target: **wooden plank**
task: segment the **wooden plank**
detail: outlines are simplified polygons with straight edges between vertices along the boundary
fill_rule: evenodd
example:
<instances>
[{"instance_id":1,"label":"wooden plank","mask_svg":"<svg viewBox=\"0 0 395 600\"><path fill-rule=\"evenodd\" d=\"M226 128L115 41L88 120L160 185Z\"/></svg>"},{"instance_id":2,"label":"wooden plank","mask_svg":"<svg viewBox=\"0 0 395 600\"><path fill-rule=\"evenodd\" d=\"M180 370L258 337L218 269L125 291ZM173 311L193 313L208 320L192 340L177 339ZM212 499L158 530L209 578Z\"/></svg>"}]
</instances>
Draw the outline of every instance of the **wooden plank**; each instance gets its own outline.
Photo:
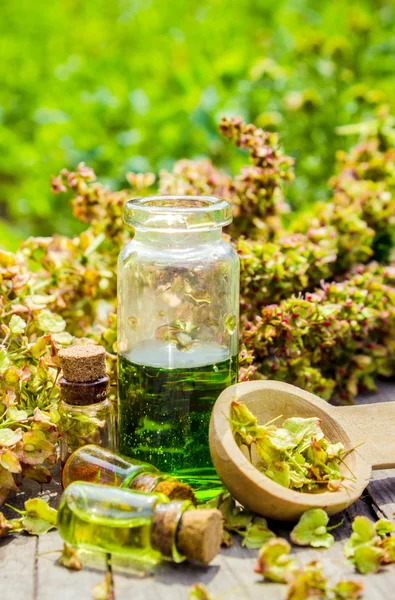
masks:
<instances>
[{"instance_id":1,"label":"wooden plank","mask_svg":"<svg viewBox=\"0 0 395 600\"><path fill-rule=\"evenodd\" d=\"M214 597L229 600L237 600L244 599L259 600L263 597L269 600L279 600L284 598L286 586L263 582L260 577L253 572L257 551L242 549L237 541L233 548L222 551L220 556L208 567L204 568L188 564L178 565L164 564L156 570L155 576L138 581L131 576L114 574L116 600L129 600L133 589L133 600L186 600L190 586L198 582L204 584ZM371 600L381 600L392 597L392 591L395 584L395 573L392 567L385 569L378 575L362 576L356 573L353 567L343 556L343 542L337 542L330 550L294 549L302 564L315 560L323 561L325 575L328 576L331 585L343 578L363 581L365 591L365 598Z\"/></svg>"},{"instance_id":2,"label":"wooden plank","mask_svg":"<svg viewBox=\"0 0 395 600\"><path fill-rule=\"evenodd\" d=\"M57 560L63 547L63 541L57 531L52 531L39 538L36 566L37 578L37 600L53 600L56 589L56 600L70 600L78 589L79 599L90 599L92 594L92 587L103 579L107 570L107 556L103 553L96 553L85 551L80 551L79 556L83 564L83 569L79 571L72 571L58 564ZM40 486L39 496L46 500L52 506L57 507L62 490L59 480L59 473L55 473L55 479L49 484Z\"/></svg>"},{"instance_id":3,"label":"wooden plank","mask_svg":"<svg viewBox=\"0 0 395 600\"><path fill-rule=\"evenodd\" d=\"M37 597L37 570L36 557L39 541L37 537L30 536L23 534L12 536L0 539L1 600L35 600ZM38 483L32 481L24 480L19 493L10 495L7 502L16 508L23 510L25 501L30 497L36 496L40 493L41 487ZM19 516L8 507L4 506L0 508L7 518L15 518Z\"/></svg>"},{"instance_id":4,"label":"wooden plank","mask_svg":"<svg viewBox=\"0 0 395 600\"><path fill-rule=\"evenodd\" d=\"M155 568L153 576L138 580L134 577L120 572L114 567L115 592L117 600L127 600L130 596L130 590L132 585L134 600L186 600L190 586L197 582L203 583L214 596L228 600L238 600L242 598L257 600L263 597L269 600L279 600L284 598L286 588L282 585L261 582L261 578L253 572L258 551L241 548L239 539L236 535L233 548L222 550L220 554L209 567L201 567L186 563L179 565L164 563ZM374 519L376 515L370 504L370 496L366 495L364 499L357 502L345 512L331 518L331 525L343 520L343 524L333 531L336 542L334 546L328 550L293 547L292 552L296 554L302 565L312 560L321 560L324 565L324 572L332 585L341 578L345 578L363 581L366 591L365 598L372 600L384 600L395 584L395 568L389 568L382 571L379 578L375 575L362 576L355 572L354 568L343 554L344 541L350 536L352 519L358 514ZM292 525L272 521L269 525L276 534L289 540Z\"/></svg>"},{"instance_id":5,"label":"wooden plank","mask_svg":"<svg viewBox=\"0 0 395 600\"><path fill-rule=\"evenodd\" d=\"M255 599L279 600L285 598L285 585L260 583L260 577L252 572L258 551L244 549L237 540L232 548L223 550L210 566L204 567L185 563L180 565L164 563L148 568L120 557L112 557L116 600L182 600L186 600L190 586L198 582L203 583L215 597L228 600ZM80 600L90 600L93 586L102 580L108 567L105 555L86 552L79 552L85 566L82 571L73 573L57 564L58 553L52 551L62 549L62 542L57 531L38 538L21 535L0 540L1 600L67 600L75 595ZM293 551L304 565L311 560L322 560L325 566L325 572L332 582L343 577L363 580L366 600L381 600L392 597L395 584L395 566L389 567L377 575L361 576L354 572L354 568L343 556L344 540L350 535L352 518L357 514L363 514L374 520L382 515L391 518L395 507L395 469L374 472L370 483L362 498L341 515L331 518L331 524L344 519L343 525L334 531L336 542L332 548L324 551L293 547ZM24 501L29 497L41 496L56 507L60 490L58 474L55 481L48 485L40 485L34 482L25 481L19 494L10 496L9 502L18 508L23 508ZM380 382L380 395L370 394L360 397L358 401L365 403L395 400L395 383ZM279 535L289 539L290 526L274 522L269 525ZM6 507L4 511L9 517L16 516Z\"/></svg>"},{"instance_id":6,"label":"wooden plank","mask_svg":"<svg viewBox=\"0 0 395 600\"><path fill-rule=\"evenodd\" d=\"M392 520L395 522L394 516L395 510L395 469L389 469L387 470L373 471L371 482L368 487L368 490L375 504L380 510L382 514L380 515Z\"/></svg>"},{"instance_id":7,"label":"wooden plank","mask_svg":"<svg viewBox=\"0 0 395 600\"><path fill-rule=\"evenodd\" d=\"M25 535L20 535L16 536L11 536L0 540L0 570L1 574L0 581L0 596L2 600L34 600L36 596L37 582L35 567L35 555L38 542L38 538Z\"/></svg>"},{"instance_id":8,"label":"wooden plank","mask_svg":"<svg viewBox=\"0 0 395 600\"><path fill-rule=\"evenodd\" d=\"M38 537L19 535L13 540L6 538L0 541L0 569L4 561L2 572L6 574L5 587L5 596L1 593L1 600L53 600L55 590L57 600L69 600L74 594L76 589L81 590L81 598L91 598L92 587L103 579L107 568L107 555L87 552L81 552L81 559L85 567L79 572L73 572L57 564L58 557L63 546L63 542L56 530L45 535ZM40 497L47 501L51 506L57 506L61 490L58 471L50 484L41 485L32 481L24 480L19 493L9 497L9 503L19 509L23 509L25 500L31 497ZM11 509L4 507L4 513L10 518L16 516Z\"/></svg>"},{"instance_id":9,"label":"wooden plank","mask_svg":"<svg viewBox=\"0 0 395 600\"><path fill-rule=\"evenodd\" d=\"M137 582L132 576L128 576L119 573L114 569L115 596L117 600L126 600L130 598L130 592L133 588L133 600L185 600L188 596L188 590L195 583L203 583L215 597L220 594L222 598L239 600L243 598L249 599L262 598L263 591L262 586L255 583L259 578L253 573L253 566L256 559L257 551L243 549L237 541L232 548L225 550L209 566L204 567L187 563L176 565L168 563L163 563L156 568L153 576L141 579ZM276 599L283 598L283 586L272 584L270 588L271 594L264 597Z\"/></svg>"},{"instance_id":10,"label":"wooden plank","mask_svg":"<svg viewBox=\"0 0 395 600\"><path fill-rule=\"evenodd\" d=\"M78 599L91 599L92 591L93 586L104 578L107 567L105 554L96 554L88 552L80 552L79 555L84 565L82 570L78 571L72 571L58 564L57 560L64 543L57 531L52 531L47 534L39 538L39 543L37 561L37 600L53 600L56 593L56 600L71 600L78 590Z\"/></svg>"},{"instance_id":11,"label":"wooden plank","mask_svg":"<svg viewBox=\"0 0 395 600\"><path fill-rule=\"evenodd\" d=\"M356 400L356 404L364 404L380 402L387 402L395 400L395 382L390 379L381 379L376 382L378 390L377 393L375 392L364 393L359 395Z\"/></svg>"},{"instance_id":12,"label":"wooden plank","mask_svg":"<svg viewBox=\"0 0 395 600\"><path fill-rule=\"evenodd\" d=\"M367 489L366 493L370 495L372 505L377 517L385 517L394 520L395 504L395 469L373 471L371 481ZM365 403L384 402L395 401L395 386L394 381L388 380L383 380L378 382L378 394L372 393L360 395L357 400L359 404Z\"/></svg>"},{"instance_id":13,"label":"wooden plank","mask_svg":"<svg viewBox=\"0 0 395 600\"><path fill-rule=\"evenodd\" d=\"M260 599L263 593L268 600L276 600L284 597L284 586L259 583L260 578L252 572L258 551L245 550L237 541L232 549L222 551L220 556L207 568L189 564L175 565L164 563L154 569L154 576L149 576L133 564L128 575L128 560L114 559L115 596L117 600L129 598L132 588L134 600L168 599L183 600L187 597L188 588L194 583L199 582L204 583L214 595L220 595L230 600L243 598ZM30 573L33 575L35 538L21 536L11 543L15 546L17 559L11 572L13 585L6 588L5 600L12 600L36 598L40 600L52 599L55 589L57 598L61 600L72 597L74 590L78 590L79 598L90 598L93 585L103 579L105 566L92 565L90 557L83 557L86 564L86 569L78 573L72 573L56 564L57 554L44 554L48 551L61 548L62 542L56 532L52 532L39 539L37 576L38 595L32 596L34 582L33 577L24 577L22 586L19 575L23 565L24 574L28 573L24 562L30 557ZM327 551L294 548L293 552L297 554L303 564L314 559L323 559L325 564L325 571L332 579L344 576L356 578L361 578L353 572L353 568L344 558L342 554L343 540L350 534L350 520L357 514L365 514L375 519L375 512L369 503L371 496L367 495L348 509L343 526L333 532L337 540L334 547ZM365 597L374 600L384 599L395 583L395 573L393 568L388 568L378 576L363 576L366 592ZM271 527L280 535L289 536L290 527L277 523L271 523ZM29 542L30 552L18 550L19 544ZM332 517L332 522L336 522L339 517Z\"/></svg>"}]
</instances>

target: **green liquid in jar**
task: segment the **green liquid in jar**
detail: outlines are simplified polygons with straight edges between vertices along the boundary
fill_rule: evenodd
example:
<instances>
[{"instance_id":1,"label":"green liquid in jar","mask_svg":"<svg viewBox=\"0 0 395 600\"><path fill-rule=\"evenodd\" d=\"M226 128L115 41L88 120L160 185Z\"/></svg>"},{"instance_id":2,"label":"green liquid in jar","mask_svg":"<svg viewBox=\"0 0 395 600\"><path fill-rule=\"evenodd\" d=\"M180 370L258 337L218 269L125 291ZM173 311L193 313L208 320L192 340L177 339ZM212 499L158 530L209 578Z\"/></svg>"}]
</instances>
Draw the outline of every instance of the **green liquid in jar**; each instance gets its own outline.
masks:
<instances>
[{"instance_id":1,"label":"green liquid in jar","mask_svg":"<svg viewBox=\"0 0 395 600\"><path fill-rule=\"evenodd\" d=\"M58 518L57 527L62 538L73 546L96 551L101 551L118 554L126 554L128 557L156 562L161 559L161 554L151 546L151 533L153 513L158 502L168 502L167 498L159 494L142 494L128 490L88 483L72 483L62 495L58 510Z\"/></svg>"},{"instance_id":2,"label":"green liquid in jar","mask_svg":"<svg viewBox=\"0 0 395 600\"><path fill-rule=\"evenodd\" d=\"M193 487L198 499L202 501L216 495L222 489L222 485L214 470L210 455L208 437L209 424L213 405L220 393L227 387L237 382L238 363L237 356L226 358L226 350L214 344L202 344L191 352L179 352L172 345L153 341L137 346L133 352L119 357L119 449L121 453L155 465L162 472L169 473ZM166 359L171 368L161 366ZM152 364L144 364L143 359L149 359Z\"/></svg>"}]
</instances>

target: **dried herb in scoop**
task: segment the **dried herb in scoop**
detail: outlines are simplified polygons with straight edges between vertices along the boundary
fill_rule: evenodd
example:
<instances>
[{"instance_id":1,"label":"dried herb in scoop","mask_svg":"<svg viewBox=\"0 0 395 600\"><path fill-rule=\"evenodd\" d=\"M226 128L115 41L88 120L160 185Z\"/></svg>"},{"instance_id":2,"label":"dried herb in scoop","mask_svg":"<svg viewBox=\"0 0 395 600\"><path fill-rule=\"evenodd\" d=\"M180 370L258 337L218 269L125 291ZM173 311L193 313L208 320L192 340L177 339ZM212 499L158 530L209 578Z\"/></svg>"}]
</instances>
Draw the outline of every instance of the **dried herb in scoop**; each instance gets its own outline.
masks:
<instances>
[{"instance_id":1,"label":"dried herb in scoop","mask_svg":"<svg viewBox=\"0 0 395 600\"><path fill-rule=\"evenodd\" d=\"M338 490L347 478L340 469L345 457L350 451L346 451L342 443L332 443L326 438L321 428L320 419L315 417L307 418L294 417L286 419L280 428L274 424L281 416L263 425L259 425L256 418L242 401L234 400L231 405L230 421L235 440L239 447L246 446L248 450L251 462L268 477L285 487L302 492L313 493ZM257 459L253 458L253 447Z\"/></svg>"}]
</instances>

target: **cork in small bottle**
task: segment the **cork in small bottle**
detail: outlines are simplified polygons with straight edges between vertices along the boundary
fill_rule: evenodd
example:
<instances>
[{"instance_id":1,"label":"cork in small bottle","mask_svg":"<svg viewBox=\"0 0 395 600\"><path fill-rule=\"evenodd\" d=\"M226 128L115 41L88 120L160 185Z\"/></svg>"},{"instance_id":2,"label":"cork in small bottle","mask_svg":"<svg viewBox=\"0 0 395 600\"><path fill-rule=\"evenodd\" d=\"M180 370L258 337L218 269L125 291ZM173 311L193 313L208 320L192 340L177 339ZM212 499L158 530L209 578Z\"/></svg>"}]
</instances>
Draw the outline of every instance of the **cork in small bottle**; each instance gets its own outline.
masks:
<instances>
[{"instance_id":1,"label":"cork in small bottle","mask_svg":"<svg viewBox=\"0 0 395 600\"><path fill-rule=\"evenodd\" d=\"M106 398L109 380L106 373L105 351L103 347L92 344L86 344L82 345L74 345L60 351L59 354L60 363L63 372L63 376L59 381L62 399L69 404L77 406L82 406L94 404L100 402Z\"/></svg>"},{"instance_id":2,"label":"cork in small bottle","mask_svg":"<svg viewBox=\"0 0 395 600\"><path fill-rule=\"evenodd\" d=\"M166 557L172 558L174 544L181 555L187 558L207 565L219 552L223 534L222 513L216 509L209 510L197 509L187 510L180 515L180 504L175 502L165 505L159 505L154 514L151 533L151 542L153 547Z\"/></svg>"},{"instance_id":3,"label":"cork in small bottle","mask_svg":"<svg viewBox=\"0 0 395 600\"><path fill-rule=\"evenodd\" d=\"M78 382L76 383L90 382L106 375L105 350L102 346L91 344L85 344L83 345L74 345L59 351L59 356L64 378L70 382Z\"/></svg>"},{"instance_id":4,"label":"cork in small bottle","mask_svg":"<svg viewBox=\"0 0 395 600\"><path fill-rule=\"evenodd\" d=\"M195 505L198 503L191 487L186 484L170 478L163 479L163 475L152 473L143 473L133 479L130 485L131 489L147 492L161 493L168 497L171 500L189 500Z\"/></svg>"},{"instance_id":5,"label":"cork in small bottle","mask_svg":"<svg viewBox=\"0 0 395 600\"><path fill-rule=\"evenodd\" d=\"M207 510L199 509L184 512L180 521L176 536L176 545L179 552L183 555L192 560L197 561L203 564L209 564L218 553L221 545L223 534L223 520L222 513L216 509Z\"/></svg>"}]
</instances>

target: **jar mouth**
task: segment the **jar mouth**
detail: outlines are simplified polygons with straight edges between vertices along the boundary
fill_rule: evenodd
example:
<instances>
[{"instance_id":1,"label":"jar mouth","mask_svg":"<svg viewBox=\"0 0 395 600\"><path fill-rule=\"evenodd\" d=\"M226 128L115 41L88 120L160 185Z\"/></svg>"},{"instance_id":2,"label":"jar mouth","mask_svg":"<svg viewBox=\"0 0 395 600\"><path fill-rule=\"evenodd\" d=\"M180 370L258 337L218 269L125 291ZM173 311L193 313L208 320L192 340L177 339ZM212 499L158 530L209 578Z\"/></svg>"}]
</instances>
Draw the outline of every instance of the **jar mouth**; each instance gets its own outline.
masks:
<instances>
[{"instance_id":1,"label":"jar mouth","mask_svg":"<svg viewBox=\"0 0 395 600\"><path fill-rule=\"evenodd\" d=\"M147 197L132 199L126 202L124 210L124 222L138 230L151 231L160 231L174 232L182 230L193 231L206 231L221 228L229 224L232 220L232 207L228 201L212 196L147 196Z\"/></svg>"}]
</instances>

